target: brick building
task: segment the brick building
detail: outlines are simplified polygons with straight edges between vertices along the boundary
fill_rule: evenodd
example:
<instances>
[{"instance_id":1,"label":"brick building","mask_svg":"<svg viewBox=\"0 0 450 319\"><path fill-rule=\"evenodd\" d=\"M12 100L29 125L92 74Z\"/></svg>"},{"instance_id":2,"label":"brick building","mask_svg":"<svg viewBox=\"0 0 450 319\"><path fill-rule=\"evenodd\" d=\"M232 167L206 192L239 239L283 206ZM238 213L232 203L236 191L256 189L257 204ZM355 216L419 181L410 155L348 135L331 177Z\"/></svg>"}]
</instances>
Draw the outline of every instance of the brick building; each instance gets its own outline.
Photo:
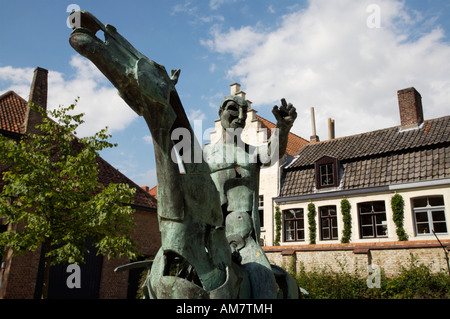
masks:
<instances>
[{"instance_id":1,"label":"brick building","mask_svg":"<svg viewBox=\"0 0 450 319\"><path fill-rule=\"evenodd\" d=\"M444 251L435 237L435 233L448 250L450 246L449 224L450 220L450 116L424 121L421 96L413 87L398 91L398 102L401 125L366 133L307 144L300 151L294 161L284 169L280 194L275 200L282 214L281 246L267 249L269 257L279 262L283 255L294 256L297 262L312 266L332 264L339 268L337 260L350 264L358 264L364 268L373 261L390 268L402 264L410 253L416 254L420 260L434 264L435 269L446 268ZM409 240L399 242L390 201L395 194L400 194L404 201L404 227ZM310 245L311 229L308 222L308 206L313 202L315 209L314 223L316 227L315 245ZM350 203L351 222L345 226L340 204L344 198ZM344 226L351 228L350 243L341 244Z\"/></svg>"},{"instance_id":2,"label":"brick building","mask_svg":"<svg viewBox=\"0 0 450 319\"><path fill-rule=\"evenodd\" d=\"M108 260L102 256L97 256L93 252L85 257L86 263L81 265L81 288L75 288L69 289L66 284L66 278L70 274L66 272L67 265L54 266L51 271L49 294L49 298L134 298L138 287L139 271L128 271L116 274L113 269L130 261L125 258ZM155 256L160 246L160 238L156 210L157 204L156 199L100 157L97 159L99 167L99 181L106 186L110 183L126 183L136 190L133 207L135 211L133 216L136 227L132 237L137 242L139 251L147 258ZM43 260L40 250L12 258L10 252L5 256L1 256L0 283L0 298L11 299L26 299L39 298L41 293L39 289L43 276ZM34 128L42 119L39 113L32 110L28 107L28 102L13 91L9 91L0 96L0 134L11 138L16 139L33 132ZM36 67L31 87L29 101L42 106L47 107L47 70ZM0 231L6 230L6 226L0 218Z\"/></svg>"}]
</instances>

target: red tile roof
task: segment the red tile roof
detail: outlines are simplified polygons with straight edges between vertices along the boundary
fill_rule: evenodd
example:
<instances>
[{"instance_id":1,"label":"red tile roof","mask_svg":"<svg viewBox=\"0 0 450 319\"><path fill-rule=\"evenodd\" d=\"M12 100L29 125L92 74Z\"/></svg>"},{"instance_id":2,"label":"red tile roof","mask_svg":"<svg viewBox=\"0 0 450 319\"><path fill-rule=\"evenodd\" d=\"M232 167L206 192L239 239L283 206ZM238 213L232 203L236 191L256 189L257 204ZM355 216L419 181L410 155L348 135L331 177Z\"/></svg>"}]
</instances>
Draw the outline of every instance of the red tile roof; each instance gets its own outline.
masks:
<instances>
[{"instance_id":1,"label":"red tile roof","mask_svg":"<svg viewBox=\"0 0 450 319\"><path fill-rule=\"evenodd\" d=\"M22 124L24 123L27 105L27 101L25 100L13 91L9 91L4 94L0 96L0 129L3 130L15 133L24 133L24 129Z\"/></svg>"}]
</instances>

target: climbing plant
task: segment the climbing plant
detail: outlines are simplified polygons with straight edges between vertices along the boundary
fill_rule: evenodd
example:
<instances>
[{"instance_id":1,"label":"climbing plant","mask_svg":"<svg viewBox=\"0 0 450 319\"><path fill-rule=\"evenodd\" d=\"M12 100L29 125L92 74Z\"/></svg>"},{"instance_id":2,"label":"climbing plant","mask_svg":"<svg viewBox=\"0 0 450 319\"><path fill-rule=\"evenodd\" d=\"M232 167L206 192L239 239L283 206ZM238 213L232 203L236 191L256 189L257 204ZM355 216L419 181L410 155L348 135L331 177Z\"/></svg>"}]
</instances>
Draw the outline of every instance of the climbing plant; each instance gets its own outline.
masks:
<instances>
[{"instance_id":1,"label":"climbing plant","mask_svg":"<svg viewBox=\"0 0 450 319\"><path fill-rule=\"evenodd\" d=\"M393 213L393 220L396 226L396 231L398 238L399 241L406 241L408 240L408 236L406 232L403 227L404 217L404 202L403 197L399 194L395 194L391 199L391 206Z\"/></svg>"},{"instance_id":2,"label":"climbing plant","mask_svg":"<svg viewBox=\"0 0 450 319\"><path fill-rule=\"evenodd\" d=\"M308 216L309 230L309 234L310 244L316 244L316 223L315 219L316 211L315 205L313 203L309 203L311 204L308 204Z\"/></svg>"},{"instance_id":3,"label":"climbing plant","mask_svg":"<svg viewBox=\"0 0 450 319\"><path fill-rule=\"evenodd\" d=\"M343 232L341 240L342 243L348 243L350 242L351 234L351 216L350 212L351 208L350 202L346 199L341 200L341 211L343 218Z\"/></svg>"},{"instance_id":4,"label":"climbing plant","mask_svg":"<svg viewBox=\"0 0 450 319\"><path fill-rule=\"evenodd\" d=\"M279 206L276 206L275 209L275 217L276 231L274 243L275 246L279 246L280 245L281 235L281 225L282 223L281 218L281 214Z\"/></svg>"}]
</instances>

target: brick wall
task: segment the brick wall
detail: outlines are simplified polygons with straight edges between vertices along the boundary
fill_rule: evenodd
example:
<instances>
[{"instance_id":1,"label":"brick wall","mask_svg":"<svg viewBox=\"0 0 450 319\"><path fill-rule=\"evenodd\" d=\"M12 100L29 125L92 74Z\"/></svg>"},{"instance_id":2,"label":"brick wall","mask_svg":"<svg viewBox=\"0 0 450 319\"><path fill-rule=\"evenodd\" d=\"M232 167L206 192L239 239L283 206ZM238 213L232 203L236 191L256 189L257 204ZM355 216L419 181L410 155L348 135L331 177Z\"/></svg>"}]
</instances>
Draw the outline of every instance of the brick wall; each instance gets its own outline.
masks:
<instances>
[{"instance_id":1,"label":"brick wall","mask_svg":"<svg viewBox=\"0 0 450 319\"><path fill-rule=\"evenodd\" d=\"M47 103L48 81L48 71L45 69L39 67L35 69L31 87L30 92L29 102L31 102L46 109L47 109ZM42 124L42 115L34 110L33 110L28 107L27 110L24 123L26 133L33 134L40 133L35 127L37 125Z\"/></svg>"},{"instance_id":2,"label":"brick wall","mask_svg":"<svg viewBox=\"0 0 450 319\"><path fill-rule=\"evenodd\" d=\"M413 87L397 91L398 97L401 125L403 129L406 129L418 126L423 122L423 109L422 105L421 96L419 92L414 88Z\"/></svg>"},{"instance_id":3,"label":"brick wall","mask_svg":"<svg viewBox=\"0 0 450 319\"><path fill-rule=\"evenodd\" d=\"M291 266L293 261L295 271L299 271L300 267L304 267L305 271L317 271L324 269L335 271L344 271L350 273L360 272L367 273L367 269L370 264L375 264L381 267L385 272L387 276L392 276L397 274L400 270L402 265L408 268L411 262L411 256L417 257L417 262L429 266L432 271L437 272L441 270L447 271L447 267L444 251L437 241L429 240L431 241L390 242L366 244L341 244L323 245L289 246L263 247L270 262L286 269ZM450 248L450 239L441 241L448 251Z\"/></svg>"},{"instance_id":4,"label":"brick wall","mask_svg":"<svg viewBox=\"0 0 450 319\"><path fill-rule=\"evenodd\" d=\"M157 213L143 211L137 210L133 216L135 223L135 230L132 236L137 243L139 251L146 257L154 257L157 253L161 245L161 239L157 217ZM99 299L126 299L127 297L128 280L129 272L126 271L118 273L114 272L114 269L119 266L129 263L128 258L110 259L104 258L103 263L100 287Z\"/></svg>"},{"instance_id":5,"label":"brick wall","mask_svg":"<svg viewBox=\"0 0 450 319\"><path fill-rule=\"evenodd\" d=\"M29 252L22 256L17 256L11 259L10 252L5 259L5 267L0 295L0 299L33 299L37 280L40 255L40 250L33 252ZM114 259L109 259L104 256L100 282L99 299L127 299L128 278L129 274L128 271L117 273L114 272L115 267L126 264L130 261L125 257ZM132 235L133 239L137 242L139 251L147 257L151 257L155 256L161 244L160 234L158 226L157 213L138 210L133 215L136 224L135 231Z\"/></svg>"}]
</instances>

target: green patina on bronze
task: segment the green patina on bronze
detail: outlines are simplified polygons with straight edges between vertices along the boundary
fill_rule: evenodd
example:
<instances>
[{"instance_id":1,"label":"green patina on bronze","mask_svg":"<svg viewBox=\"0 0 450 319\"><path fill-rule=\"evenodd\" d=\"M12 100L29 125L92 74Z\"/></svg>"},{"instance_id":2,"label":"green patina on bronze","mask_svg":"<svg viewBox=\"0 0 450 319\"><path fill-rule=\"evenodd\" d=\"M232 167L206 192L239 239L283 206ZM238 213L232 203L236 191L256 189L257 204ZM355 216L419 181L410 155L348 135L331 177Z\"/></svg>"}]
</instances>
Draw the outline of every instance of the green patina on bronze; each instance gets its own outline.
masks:
<instances>
[{"instance_id":1,"label":"green patina on bronze","mask_svg":"<svg viewBox=\"0 0 450 319\"><path fill-rule=\"evenodd\" d=\"M171 159L175 143L171 138L174 129L184 128L189 132L191 149L200 149L175 88L181 70L173 70L169 76L164 67L149 59L138 51L110 25L104 25L91 14L84 10L71 13L71 19L76 22L69 42L75 50L93 62L118 90L120 96L134 111L145 119L153 138L157 170L159 227L161 232L162 245L151 266L143 262L124 266L122 270L145 266L150 268L144 287L144 295L149 298L278 298L281 294L285 298L298 298L298 288L294 280L284 270L270 264L259 243L258 193L260 168L285 154L288 133L296 117L295 108L283 99L280 107L275 106L273 112L277 120L277 130L265 147L253 147L242 142L240 133L245 124L247 102L238 96L227 96L221 104L219 113L223 129L222 137L217 143L204 147L202 159L183 160L185 174L180 174L178 164ZM104 33L105 42L94 35L100 30ZM280 289L277 293L277 282Z\"/></svg>"}]
</instances>

